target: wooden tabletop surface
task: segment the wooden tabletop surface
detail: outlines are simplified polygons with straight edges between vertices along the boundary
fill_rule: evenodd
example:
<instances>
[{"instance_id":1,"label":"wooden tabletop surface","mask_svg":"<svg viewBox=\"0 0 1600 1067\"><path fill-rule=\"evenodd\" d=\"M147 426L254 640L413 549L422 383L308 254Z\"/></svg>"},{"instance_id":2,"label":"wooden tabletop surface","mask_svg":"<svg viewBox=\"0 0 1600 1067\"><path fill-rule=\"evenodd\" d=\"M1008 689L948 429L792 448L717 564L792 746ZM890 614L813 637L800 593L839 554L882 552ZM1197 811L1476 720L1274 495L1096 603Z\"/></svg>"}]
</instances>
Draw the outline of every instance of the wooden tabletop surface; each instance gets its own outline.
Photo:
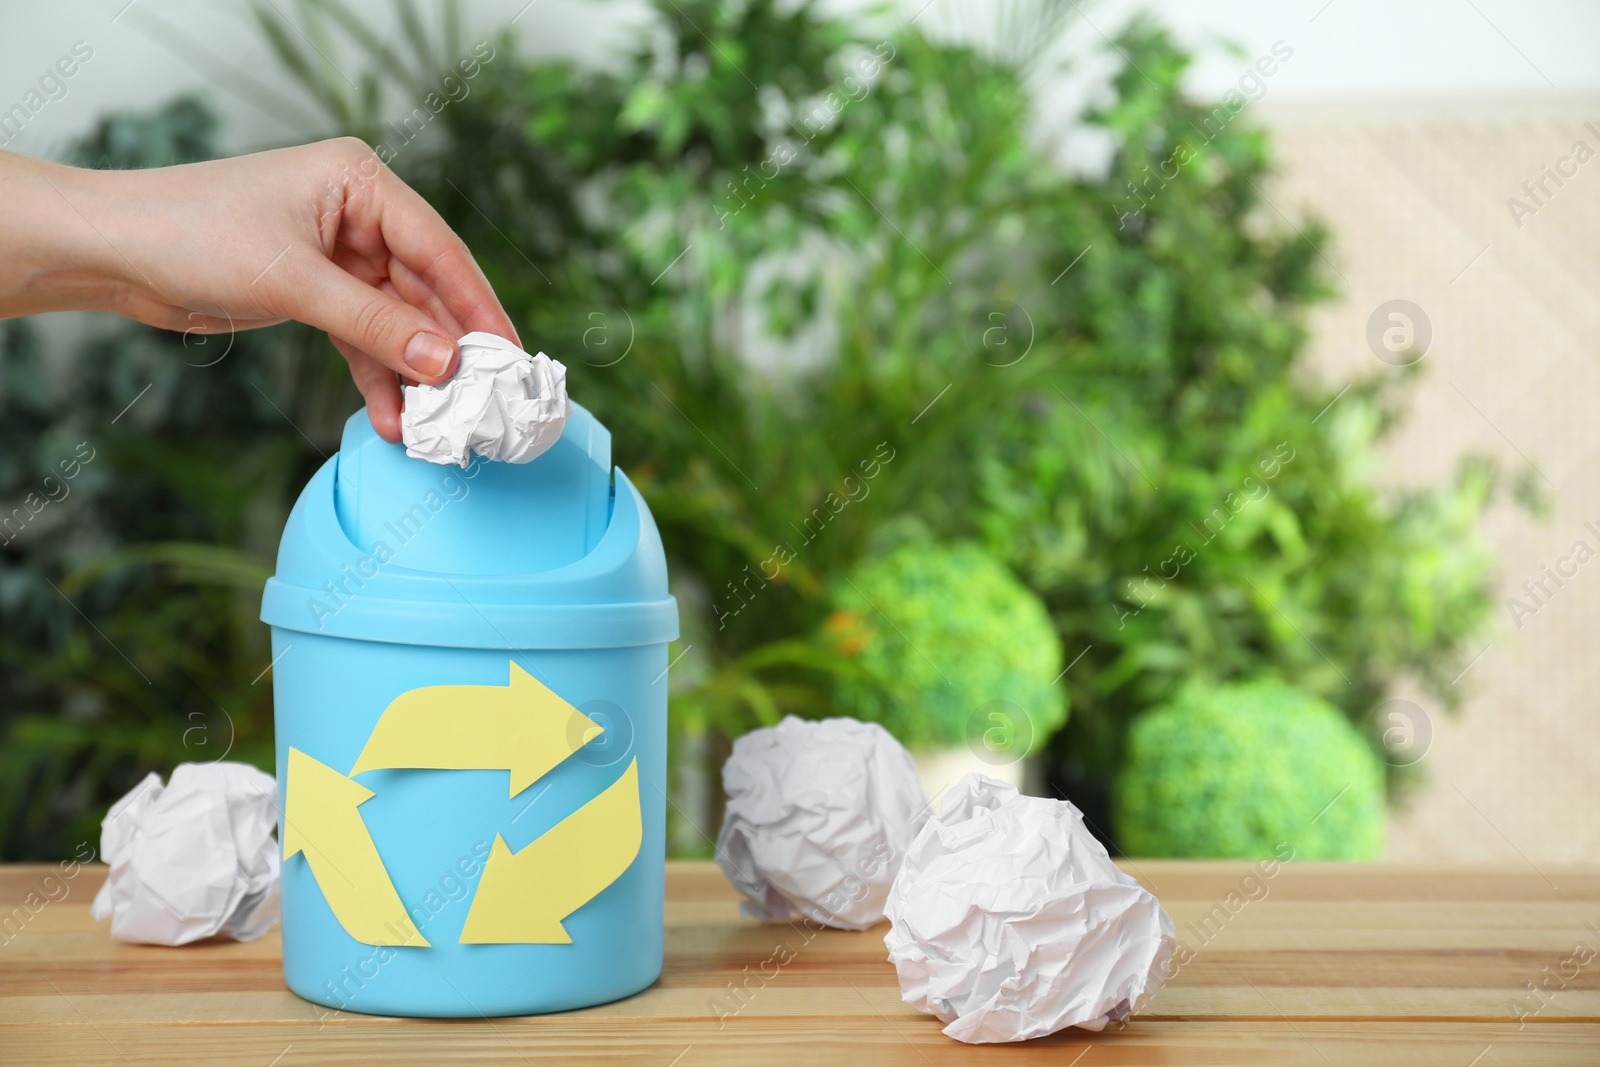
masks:
<instances>
[{"instance_id":1,"label":"wooden tabletop surface","mask_svg":"<svg viewBox=\"0 0 1600 1067\"><path fill-rule=\"evenodd\" d=\"M964 1046L941 1035L939 1022L904 1005L881 941L883 931L819 933L740 920L734 892L710 863L669 863L665 973L650 990L622 1002L561 1015L489 1020L412 1020L330 1013L289 993L281 980L277 932L253 943L212 942L178 949L120 944L86 914L105 868L88 866L64 883L54 865L0 867L0 1064L196 1064L289 1067L312 1064L607 1062L672 1067L713 1064L930 1065L977 1063L1071 1067L1148 1064L1440 1065L1444 1067L1600 1063L1600 869L1420 867L1291 863L1264 879L1246 863L1140 861L1124 863L1171 911L1190 959L1137 1019L1099 1034L1073 1030L1019 1046ZM734 1007L726 985L766 971L781 945L794 956Z\"/></svg>"}]
</instances>

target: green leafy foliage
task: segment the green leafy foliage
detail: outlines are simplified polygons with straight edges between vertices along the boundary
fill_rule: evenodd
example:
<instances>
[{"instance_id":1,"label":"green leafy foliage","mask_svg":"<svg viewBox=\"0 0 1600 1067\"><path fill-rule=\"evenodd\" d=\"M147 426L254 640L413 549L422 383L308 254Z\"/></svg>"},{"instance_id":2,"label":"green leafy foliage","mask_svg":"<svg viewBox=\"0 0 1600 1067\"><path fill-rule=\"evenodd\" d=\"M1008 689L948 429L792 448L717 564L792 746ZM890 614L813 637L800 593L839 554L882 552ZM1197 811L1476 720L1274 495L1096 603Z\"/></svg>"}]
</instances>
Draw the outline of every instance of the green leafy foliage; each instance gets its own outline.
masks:
<instances>
[{"instance_id":1,"label":"green leafy foliage","mask_svg":"<svg viewBox=\"0 0 1600 1067\"><path fill-rule=\"evenodd\" d=\"M1062 667L1060 642L1040 600L985 550L974 545L930 546L908 543L882 556L871 558L840 577L833 589L834 612L823 625L828 641L861 664L866 681L843 680L836 691L836 707L845 714L883 724L905 743L916 748L960 744L989 725L982 711L997 701L1016 711L1005 718L1027 718L1029 738L1046 738L1060 728L1068 713L1060 689L1053 684Z\"/></svg>"},{"instance_id":2,"label":"green leafy foliage","mask_svg":"<svg viewBox=\"0 0 1600 1067\"><path fill-rule=\"evenodd\" d=\"M154 330L109 317L87 316L80 340L52 341L28 319L0 324L0 524L0 607L7 624L0 631L0 727L0 853L8 858L65 856L81 841L95 842L106 805L152 770L166 774L178 761L229 758L272 767L272 715L267 632L256 617L287 510L304 481L337 446L339 426L360 400L324 341L298 327L211 337ZM213 122L200 104L185 98L151 115L114 117L99 124L71 153L83 165L122 167L182 163L209 156Z\"/></svg>"},{"instance_id":3,"label":"green leafy foliage","mask_svg":"<svg viewBox=\"0 0 1600 1067\"><path fill-rule=\"evenodd\" d=\"M567 362L573 396L613 429L616 457L644 492L661 528L685 625L671 677L673 729L708 745L789 714L827 716L840 692L878 682L826 635L839 578L906 544L980 544L1042 600L1055 627L1073 714L1045 752L1055 782L1076 798L1120 766L1128 723L1192 681L1221 683L1275 671L1328 701L1362 727L1394 679L1411 675L1444 698L1488 607L1489 560L1474 529L1496 477L1476 463L1447 485L1388 493L1375 487L1375 450L1396 420L1406 373L1383 365L1349 387L1315 383L1302 368L1307 308L1326 295L1325 233L1312 219L1286 224L1262 197L1272 169L1265 135L1179 90L1190 57L1154 24L1136 21L1107 54L1117 73L1087 123L1113 145L1104 173L1075 175L1046 151L1028 88L1046 52L1038 32L999 51L928 39L912 24L837 19L805 0L661 0L639 44L601 69L519 58L509 37L471 43L448 16L436 29L410 8L394 45L336 0L304 0L290 25L277 4L259 6L264 33L324 116L317 130L360 134L464 236L528 344ZM5 605L0 850L5 856L63 854L141 773L198 757L192 725L227 722L235 756L266 761L271 723L257 595L288 507L358 401L328 344L293 326L238 335L221 360L197 338L95 322L74 390L42 370L35 332L21 324L0 334L0 501L19 501L83 439L99 450L72 490L0 553L0 597ZM103 165L158 165L201 154L209 132L191 104L106 122L75 159ZM930 703L950 715L979 694L953 686ZM899 708L904 736L945 736Z\"/></svg>"},{"instance_id":4,"label":"green leafy foliage","mask_svg":"<svg viewBox=\"0 0 1600 1067\"><path fill-rule=\"evenodd\" d=\"M1378 859L1384 841L1385 795L1383 766L1361 734L1331 705L1274 679L1260 679L1244 684L1186 689L1170 702L1139 716L1129 732L1127 761L1116 779L1116 829L1121 847L1131 855L1231 858L1268 858L1286 842L1300 859Z\"/></svg>"}]
</instances>

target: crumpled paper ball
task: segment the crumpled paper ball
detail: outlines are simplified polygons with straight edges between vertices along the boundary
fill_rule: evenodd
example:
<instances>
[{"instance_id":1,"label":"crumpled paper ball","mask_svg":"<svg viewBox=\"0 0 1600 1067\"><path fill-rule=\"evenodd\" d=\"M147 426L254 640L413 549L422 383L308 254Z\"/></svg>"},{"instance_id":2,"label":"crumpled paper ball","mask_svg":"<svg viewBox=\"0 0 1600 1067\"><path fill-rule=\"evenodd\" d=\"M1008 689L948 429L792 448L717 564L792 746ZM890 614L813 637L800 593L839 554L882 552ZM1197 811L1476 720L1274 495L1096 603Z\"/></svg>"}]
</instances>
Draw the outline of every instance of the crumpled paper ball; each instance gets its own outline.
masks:
<instances>
[{"instance_id":1,"label":"crumpled paper ball","mask_svg":"<svg viewBox=\"0 0 1600 1067\"><path fill-rule=\"evenodd\" d=\"M746 898L740 907L745 916L765 921L785 921L796 915L830 927L860 930L879 922L893 878L929 807L909 753L881 726L846 718L806 722L790 715L776 727L756 730L737 739L722 771L727 806L717 845L718 862L731 882Z\"/></svg>"},{"instance_id":2,"label":"crumpled paper ball","mask_svg":"<svg viewBox=\"0 0 1600 1067\"><path fill-rule=\"evenodd\" d=\"M245 942L264 935L278 917L280 858L273 832L276 821L276 779L251 766L230 761L205 764L179 764L166 787L154 772L112 806L102 823L101 856L111 867L109 877L91 904L90 915L97 920L111 919L111 935L118 940L176 946L219 934Z\"/></svg>"},{"instance_id":3,"label":"crumpled paper ball","mask_svg":"<svg viewBox=\"0 0 1600 1067\"><path fill-rule=\"evenodd\" d=\"M559 438L572 408L566 391L566 367L542 353L532 356L504 338L476 331L459 339L460 359L455 376L437 385L406 386L401 417L402 436L408 456L443 465L469 466L473 453L491 461L528 463L551 447Z\"/></svg>"},{"instance_id":4,"label":"crumpled paper ball","mask_svg":"<svg viewBox=\"0 0 1600 1067\"><path fill-rule=\"evenodd\" d=\"M1113 864L1103 846L1086 830L1081 813L1071 803L1021 795L1014 786L970 773L947 792L939 814L928 821L912 845L885 906L892 925L885 941L907 1003L946 1022L945 1035L968 1043L1023 1041L1074 1026L1094 1031L1137 1012L1166 979L1175 942L1175 925L1156 899Z\"/></svg>"}]
</instances>

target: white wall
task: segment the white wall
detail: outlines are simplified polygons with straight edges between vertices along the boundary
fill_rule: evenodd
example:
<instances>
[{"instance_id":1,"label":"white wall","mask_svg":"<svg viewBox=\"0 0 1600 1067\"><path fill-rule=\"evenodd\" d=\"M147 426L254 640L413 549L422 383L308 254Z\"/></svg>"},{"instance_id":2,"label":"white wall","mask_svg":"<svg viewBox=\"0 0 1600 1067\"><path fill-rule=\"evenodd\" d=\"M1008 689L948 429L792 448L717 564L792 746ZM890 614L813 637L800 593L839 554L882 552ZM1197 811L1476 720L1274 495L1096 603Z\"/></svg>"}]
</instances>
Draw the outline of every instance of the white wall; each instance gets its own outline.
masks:
<instances>
[{"instance_id":1,"label":"white wall","mask_svg":"<svg viewBox=\"0 0 1600 1067\"><path fill-rule=\"evenodd\" d=\"M1600 87L1600 5L1587 0L1246 0L1192 2L1157 0L1135 5L1118 1L1116 11L1147 8L1194 43L1215 35L1242 44L1250 58L1261 54L1280 38L1294 48L1295 56L1274 79L1274 92L1306 97L1436 96L1463 93L1475 96L1555 92L1568 94ZM1203 65L1201 82L1211 89L1225 88L1238 74L1241 64L1217 58Z\"/></svg>"},{"instance_id":2,"label":"white wall","mask_svg":"<svg viewBox=\"0 0 1600 1067\"><path fill-rule=\"evenodd\" d=\"M78 40L93 48L93 56L67 83L67 95L44 105L7 149L48 156L87 128L105 110L155 106L184 91L200 91L224 117L224 144L238 150L276 142L303 140L316 116L265 44L245 0L66 0L26 6L11 0L0 15L0 113L22 98ZM564 54L598 59L626 40L643 8L634 2L589 3L569 0L467 0L468 46L509 26L526 54ZM394 43L400 39L389 0L348 0ZM328 58L351 78L362 68L353 55L335 50ZM283 13L294 12L294 0L262 0ZM436 13L441 5L423 0L421 5Z\"/></svg>"},{"instance_id":3,"label":"white wall","mask_svg":"<svg viewBox=\"0 0 1600 1067\"><path fill-rule=\"evenodd\" d=\"M1108 0L1069 14L1069 35L1081 47L1095 47L1136 9L1151 9L1192 43L1229 39L1243 46L1243 59L1214 48L1196 70L1196 87L1216 93L1235 83L1248 62L1281 39L1295 54L1271 80L1275 99L1570 93L1600 88L1600 4L1576 0L1233 0L1127 2ZM93 57L67 83L66 97L47 103L7 148L46 155L83 131L104 109L153 106L184 89L205 92L225 118L226 144L238 148L305 136L306 121L286 120L268 101L275 93L294 99L294 90L261 41L244 0L69 0L27 5L11 0L0 17L0 112L19 102L78 40L93 48ZM624 41L642 18L643 0L472 0L467 6L472 41L510 24L525 51L600 59ZM937 0L924 12L924 0L901 0L900 8L931 28L961 26L966 32L992 22L1008 0ZM350 0L393 35L392 6L387 0ZM163 24L177 28L186 40L161 43ZM292 11L292 0L263 0L282 11ZM334 54L335 66L354 68L349 55Z\"/></svg>"}]
</instances>

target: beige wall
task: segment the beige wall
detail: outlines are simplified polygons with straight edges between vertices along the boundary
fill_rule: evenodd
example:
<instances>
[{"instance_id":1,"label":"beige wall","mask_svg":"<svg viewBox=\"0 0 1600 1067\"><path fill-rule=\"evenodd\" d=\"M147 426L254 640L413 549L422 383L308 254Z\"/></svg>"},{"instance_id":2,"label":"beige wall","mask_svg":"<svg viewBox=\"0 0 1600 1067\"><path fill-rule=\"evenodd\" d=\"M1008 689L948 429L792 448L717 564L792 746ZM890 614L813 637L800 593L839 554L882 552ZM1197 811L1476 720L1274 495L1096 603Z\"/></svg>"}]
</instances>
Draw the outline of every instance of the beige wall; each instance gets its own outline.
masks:
<instances>
[{"instance_id":1,"label":"beige wall","mask_svg":"<svg viewBox=\"0 0 1600 1067\"><path fill-rule=\"evenodd\" d=\"M1464 450L1492 452L1512 470L1531 459L1554 506L1544 521L1502 505L1484 527L1500 558L1499 601L1491 630L1462 660L1488 647L1456 684L1467 692L1460 715L1448 717L1436 700L1409 692L1433 721L1434 744L1422 762L1428 783L1392 824L1389 854L1392 859L1498 861L1521 867L1600 860L1600 558L1583 567L1535 612L1516 626L1505 600L1581 539L1600 552L1600 536L1582 529L1592 519L1600 531L1600 418L1600 155L1588 162L1518 227L1506 204L1526 182L1557 166L1579 139L1600 154L1600 97L1550 97L1521 100L1262 106L1284 170L1272 198L1287 213L1312 209L1331 224L1343 296L1317 316L1313 362L1330 383L1391 370L1372 355L1365 338L1368 316L1383 301L1404 297L1423 308L1434 331L1407 423L1387 448L1388 477L1400 483L1446 478Z\"/></svg>"}]
</instances>

